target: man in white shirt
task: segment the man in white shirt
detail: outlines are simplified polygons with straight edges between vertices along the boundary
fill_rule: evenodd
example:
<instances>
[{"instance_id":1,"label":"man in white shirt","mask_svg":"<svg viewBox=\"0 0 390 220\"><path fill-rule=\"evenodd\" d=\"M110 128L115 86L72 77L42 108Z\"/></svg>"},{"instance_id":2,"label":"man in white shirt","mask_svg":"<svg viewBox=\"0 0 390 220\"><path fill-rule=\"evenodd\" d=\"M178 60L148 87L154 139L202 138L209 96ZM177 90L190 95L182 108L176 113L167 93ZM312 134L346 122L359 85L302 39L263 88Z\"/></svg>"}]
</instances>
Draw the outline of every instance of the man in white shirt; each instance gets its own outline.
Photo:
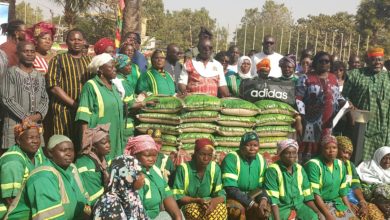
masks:
<instances>
[{"instance_id":1,"label":"man in white shirt","mask_svg":"<svg viewBox=\"0 0 390 220\"><path fill-rule=\"evenodd\" d=\"M256 66L262 59L267 58L270 60L270 64L271 70L269 76L269 77L278 78L282 76L282 72L280 67L279 66L279 60L284 57L280 54L275 52L274 53L275 41L273 37L268 35L264 37L262 45L263 45L263 52L258 53L253 55L252 60L252 72L255 76L257 74L256 70Z\"/></svg>"},{"instance_id":2,"label":"man in white shirt","mask_svg":"<svg viewBox=\"0 0 390 220\"><path fill-rule=\"evenodd\" d=\"M210 39L202 39L198 44L199 55L187 61L183 66L183 70L180 75L179 80L179 89L182 94L193 93L204 93L215 96L219 94L223 97L229 96L229 92L224 74L222 65L211 57L213 49Z\"/></svg>"}]
</instances>

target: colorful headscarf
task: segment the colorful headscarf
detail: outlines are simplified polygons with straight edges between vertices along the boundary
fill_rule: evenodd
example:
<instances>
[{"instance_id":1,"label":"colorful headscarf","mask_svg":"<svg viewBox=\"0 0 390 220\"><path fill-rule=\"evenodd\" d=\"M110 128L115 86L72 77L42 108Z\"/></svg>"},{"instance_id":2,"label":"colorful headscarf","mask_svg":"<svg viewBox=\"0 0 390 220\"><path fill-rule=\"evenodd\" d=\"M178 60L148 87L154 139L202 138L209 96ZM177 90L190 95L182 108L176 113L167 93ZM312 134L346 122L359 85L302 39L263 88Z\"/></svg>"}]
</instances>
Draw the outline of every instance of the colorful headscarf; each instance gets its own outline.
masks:
<instances>
[{"instance_id":1,"label":"colorful headscarf","mask_svg":"<svg viewBox=\"0 0 390 220\"><path fill-rule=\"evenodd\" d=\"M344 136L338 136L336 137L338 149L341 150L347 151L352 153L353 151L353 146L352 142L348 137Z\"/></svg>"},{"instance_id":2,"label":"colorful headscarf","mask_svg":"<svg viewBox=\"0 0 390 220\"><path fill-rule=\"evenodd\" d=\"M297 141L296 141L292 139L288 139L281 141L277 143L277 155L280 155L283 151L284 150L289 147L294 147L298 152L299 147Z\"/></svg>"},{"instance_id":3,"label":"colorful headscarf","mask_svg":"<svg viewBox=\"0 0 390 220\"><path fill-rule=\"evenodd\" d=\"M115 44L114 43L111 39L107 38L102 38L100 39L96 42L94 46L94 50L96 55L100 55L100 54L104 53L107 47L112 46L114 48L115 48Z\"/></svg>"},{"instance_id":4,"label":"colorful headscarf","mask_svg":"<svg viewBox=\"0 0 390 220\"><path fill-rule=\"evenodd\" d=\"M38 129L39 134L43 133L42 132L42 127L41 125L30 120L25 120L27 119L23 120L22 121L20 124L15 125L14 130L14 134L15 138L17 138L21 136L25 131L31 129L31 128L35 128Z\"/></svg>"},{"instance_id":5,"label":"colorful headscarf","mask_svg":"<svg viewBox=\"0 0 390 220\"><path fill-rule=\"evenodd\" d=\"M210 139L206 138L200 138L195 141L195 152L208 147L213 149L214 151L214 144Z\"/></svg>"},{"instance_id":6,"label":"colorful headscarf","mask_svg":"<svg viewBox=\"0 0 390 220\"><path fill-rule=\"evenodd\" d=\"M253 75L252 75L250 70L252 66L252 62L250 57L246 56L242 56L238 59L238 63L237 65L238 69L238 73L241 79L244 79L253 78ZM248 60L250 64L250 67L248 72L247 73L243 73L241 70L241 67L244 62L244 61Z\"/></svg>"},{"instance_id":7,"label":"colorful headscarf","mask_svg":"<svg viewBox=\"0 0 390 220\"><path fill-rule=\"evenodd\" d=\"M369 57L373 57L384 56L384 49L382 48L376 47L378 48L370 48L367 53L368 58Z\"/></svg>"},{"instance_id":8,"label":"colorful headscarf","mask_svg":"<svg viewBox=\"0 0 390 220\"><path fill-rule=\"evenodd\" d=\"M138 160L132 156L122 155L113 159L110 168L110 180L106 192L99 198L94 207L93 214L95 218L100 219L149 219L143 206L138 191L134 189L134 183L141 173L142 168Z\"/></svg>"},{"instance_id":9,"label":"colorful headscarf","mask_svg":"<svg viewBox=\"0 0 390 220\"><path fill-rule=\"evenodd\" d=\"M54 147L61 143L66 142L70 142L72 143L71 139L66 136L62 135L54 135L50 137L47 148L49 150L53 149Z\"/></svg>"},{"instance_id":10,"label":"colorful headscarf","mask_svg":"<svg viewBox=\"0 0 390 220\"><path fill-rule=\"evenodd\" d=\"M100 67L106 64L112 60L113 60L113 58L110 54L106 53L102 53L102 54L96 56L92 58L92 59L89 65L88 66L88 70L94 73L97 73Z\"/></svg>"},{"instance_id":11,"label":"colorful headscarf","mask_svg":"<svg viewBox=\"0 0 390 220\"><path fill-rule=\"evenodd\" d=\"M258 64L257 62L256 68L257 72L269 72L271 67L270 64L270 60L267 58L262 59Z\"/></svg>"},{"instance_id":12,"label":"colorful headscarf","mask_svg":"<svg viewBox=\"0 0 390 220\"><path fill-rule=\"evenodd\" d=\"M107 163L104 157L102 162L92 149L94 146L94 144L98 142L108 135L109 135L109 131L110 123L107 124L99 125L98 125L94 128L89 128L84 131L83 136L82 142L82 146L80 154L84 155L88 155L94 162L97 167L97 171L102 171L103 175L104 184L107 185L108 183L109 178L107 170Z\"/></svg>"},{"instance_id":13,"label":"colorful headscarf","mask_svg":"<svg viewBox=\"0 0 390 220\"><path fill-rule=\"evenodd\" d=\"M152 137L148 135L140 135L138 136L129 138L128 141L128 142L125 148L124 154L127 155L135 155L138 153L148 150L154 150L158 151L156 144Z\"/></svg>"},{"instance_id":14,"label":"colorful headscarf","mask_svg":"<svg viewBox=\"0 0 390 220\"><path fill-rule=\"evenodd\" d=\"M259 142L259 138L256 132L252 131L246 133L241 137L240 144L240 148L245 146L248 142L255 140L255 141Z\"/></svg>"},{"instance_id":15,"label":"colorful headscarf","mask_svg":"<svg viewBox=\"0 0 390 220\"><path fill-rule=\"evenodd\" d=\"M53 40L56 33L57 28L53 24L45 22L40 22L36 24L34 24L30 29L29 27L26 31L26 40L29 41L33 42L35 44L37 43L37 39L42 36L46 34L50 34Z\"/></svg>"},{"instance_id":16,"label":"colorful headscarf","mask_svg":"<svg viewBox=\"0 0 390 220\"><path fill-rule=\"evenodd\" d=\"M330 144L335 144L333 145L337 146L337 140L334 136L330 135L326 135L322 137L321 141L321 145L322 147Z\"/></svg>"},{"instance_id":17,"label":"colorful headscarf","mask_svg":"<svg viewBox=\"0 0 390 220\"><path fill-rule=\"evenodd\" d=\"M289 54L285 56L279 60L279 65L280 67L284 64L282 63L290 63L294 65L295 68L296 64L296 59L295 55L291 54Z\"/></svg>"},{"instance_id":18,"label":"colorful headscarf","mask_svg":"<svg viewBox=\"0 0 390 220\"><path fill-rule=\"evenodd\" d=\"M127 55L123 54L118 54L115 59L116 63L116 69L120 70L127 66L127 65L131 63L131 61L129 57Z\"/></svg>"}]
</instances>

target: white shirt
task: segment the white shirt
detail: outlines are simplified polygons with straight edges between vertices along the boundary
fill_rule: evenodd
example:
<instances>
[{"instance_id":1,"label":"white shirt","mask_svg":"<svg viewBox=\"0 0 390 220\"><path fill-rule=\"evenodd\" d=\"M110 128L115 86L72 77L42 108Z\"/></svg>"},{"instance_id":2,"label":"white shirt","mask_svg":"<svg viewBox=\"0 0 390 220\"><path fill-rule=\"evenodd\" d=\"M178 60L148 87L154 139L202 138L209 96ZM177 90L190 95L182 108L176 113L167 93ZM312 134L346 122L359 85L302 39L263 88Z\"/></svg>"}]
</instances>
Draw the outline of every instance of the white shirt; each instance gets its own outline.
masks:
<instances>
[{"instance_id":1,"label":"white shirt","mask_svg":"<svg viewBox=\"0 0 390 220\"><path fill-rule=\"evenodd\" d=\"M284 57L280 54L275 52L273 54L269 55L264 54L264 52L260 52L252 56L252 74L257 75L256 65L262 60L262 59L267 58L270 60L270 66L271 68L269 76L270 77L278 78L282 76L282 72L280 67L279 66L279 60Z\"/></svg>"},{"instance_id":2,"label":"white shirt","mask_svg":"<svg viewBox=\"0 0 390 220\"><path fill-rule=\"evenodd\" d=\"M192 62L194 67L197 72L203 77L213 77L219 75L219 87L227 85L223 69L223 66L217 61L213 59L208 62L207 61L206 67L203 62L204 61L198 61L194 58L193 57ZM188 73L186 69L186 64L183 64L183 69L180 75L179 79L179 83L182 84L187 85L188 83Z\"/></svg>"},{"instance_id":3,"label":"white shirt","mask_svg":"<svg viewBox=\"0 0 390 220\"><path fill-rule=\"evenodd\" d=\"M227 68L227 69L235 72L236 74L238 71L238 65L231 65L229 64Z\"/></svg>"}]
</instances>

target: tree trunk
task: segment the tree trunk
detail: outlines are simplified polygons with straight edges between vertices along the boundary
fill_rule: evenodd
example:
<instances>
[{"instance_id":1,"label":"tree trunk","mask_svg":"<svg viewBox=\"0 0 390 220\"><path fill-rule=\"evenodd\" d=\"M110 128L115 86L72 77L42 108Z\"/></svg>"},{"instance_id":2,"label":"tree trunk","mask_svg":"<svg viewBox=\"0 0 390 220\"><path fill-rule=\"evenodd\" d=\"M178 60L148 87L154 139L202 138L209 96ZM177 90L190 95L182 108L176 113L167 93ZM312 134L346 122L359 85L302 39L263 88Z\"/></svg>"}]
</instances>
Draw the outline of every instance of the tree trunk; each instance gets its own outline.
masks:
<instances>
[{"instance_id":1,"label":"tree trunk","mask_svg":"<svg viewBox=\"0 0 390 220\"><path fill-rule=\"evenodd\" d=\"M9 4L9 8L8 21L11 21L16 19L16 0L8 0Z\"/></svg>"},{"instance_id":2,"label":"tree trunk","mask_svg":"<svg viewBox=\"0 0 390 220\"><path fill-rule=\"evenodd\" d=\"M125 7L123 11L123 23L121 37L122 41L124 39L124 35L128 32L135 32L140 33L141 31L141 10L142 0L125 0Z\"/></svg>"}]
</instances>

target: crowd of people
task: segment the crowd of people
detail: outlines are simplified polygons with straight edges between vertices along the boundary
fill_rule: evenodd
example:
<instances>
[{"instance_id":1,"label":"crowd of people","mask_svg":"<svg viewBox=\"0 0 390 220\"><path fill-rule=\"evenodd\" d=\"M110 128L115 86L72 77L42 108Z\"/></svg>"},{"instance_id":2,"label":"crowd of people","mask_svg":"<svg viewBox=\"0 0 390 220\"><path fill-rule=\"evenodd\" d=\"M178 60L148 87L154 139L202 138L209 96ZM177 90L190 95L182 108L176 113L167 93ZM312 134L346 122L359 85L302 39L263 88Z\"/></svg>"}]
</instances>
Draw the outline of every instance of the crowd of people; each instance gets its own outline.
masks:
<instances>
[{"instance_id":1,"label":"crowd of people","mask_svg":"<svg viewBox=\"0 0 390 220\"><path fill-rule=\"evenodd\" d=\"M369 49L363 58L353 53L346 65L338 57L323 51L314 54L309 48L302 51L299 61L293 54L281 55L274 51L275 39L271 36L264 36L261 52L253 51L244 56L235 44L226 51L213 51L213 34L205 28L201 28L197 47L185 52L174 43L168 44L166 50L154 49L149 61L141 52L141 36L134 32L127 33L118 49L111 38L102 38L94 44L94 56L85 53L86 43L82 30L74 29L68 31L65 38L68 51L56 54L51 49L56 30L54 25L42 21L28 28L22 21L15 20L1 26L3 34L7 34L7 41L0 45L0 114L1 118L0 183L0 219L222 219L384 219L390 216L390 73L386 67L384 50L378 47ZM239 150L230 152L219 163L214 161L215 143L207 138L197 138L192 158L179 164L173 163L172 158L159 152L162 145L160 129L150 129L143 135L135 131L135 114L146 106L156 105L156 101L146 101L149 96L162 95L182 98L192 93L203 93L219 97L240 97L244 87L253 81L258 82L270 81L289 82L295 90L295 139L287 139L277 143L277 160L270 164L259 152L259 136L254 132L247 132L241 138ZM353 110L366 110L372 113L364 134L363 162L357 165L350 161L354 147L351 140L355 119L349 113L336 125L332 124L335 116L346 103Z\"/></svg>"}]
</instances>

